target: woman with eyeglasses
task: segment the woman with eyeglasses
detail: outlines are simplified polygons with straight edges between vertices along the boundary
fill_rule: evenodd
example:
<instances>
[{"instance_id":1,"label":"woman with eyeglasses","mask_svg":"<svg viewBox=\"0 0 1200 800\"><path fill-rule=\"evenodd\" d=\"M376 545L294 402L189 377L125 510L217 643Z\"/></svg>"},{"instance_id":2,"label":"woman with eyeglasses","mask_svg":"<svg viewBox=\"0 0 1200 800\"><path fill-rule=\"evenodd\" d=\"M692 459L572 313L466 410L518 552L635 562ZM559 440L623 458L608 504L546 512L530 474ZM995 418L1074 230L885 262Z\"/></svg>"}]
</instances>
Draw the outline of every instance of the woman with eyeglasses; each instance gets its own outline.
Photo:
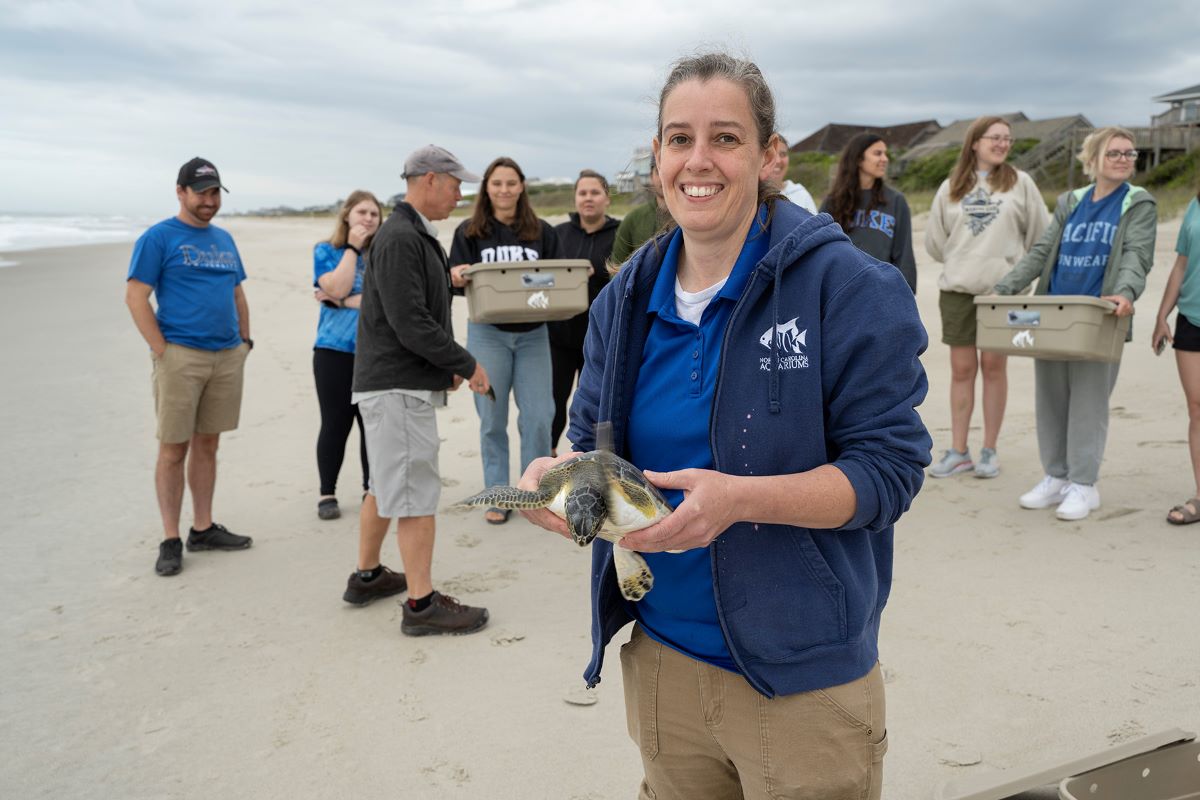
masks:
<instances>
[{"instance_id":1,"label":"woman with eyeglasses","mask_svg":"<svg viewBox=\"0 0 1200 800\"><path fill-rule=\"evenodd\" d=\"M1037 277L1037 295L1091 295L1114 304L1113 314L1128 316L1143 290L1153 262L1157 220L1156 201L1150 193L1129 183L1137 165L1133 134L1120 127L1106 127L1093 131L1084 141L1077 157L1093 184L1060 195L1050 228L1024 259L994 287L997 294L1019 294ZM1039 451L1045 475L1037 485L1018 499L1022 508L1041 509L1056 505L1056 516L1063 520L1082 520L1099 507L1100 497L1096 485L1108 431L1109 398L1118 374L1119 363L1035 359L1035 402Z\"/></svg>"},{"instance_id":2,"label":"woman with eyeglasses","mask_svg":"<svg viewBox=\"0 0 1200 800\"><path fill-rule=\"evenodd\" d=\"M1167 515L1167 522L1178 525L1200 522L1200 191L1188 205L1176 244L1177 256L1161 302L1151 344L1156 353L1161 353L1168 341L1173 344L1178 371L1187 402L1189 417L1188 442L1196 489L1194 497L1173 508ZM1172 309L1178 307L1175 333L1172 338L1167 318Z\"/></svg>"},{"instance_id":3,"label":"woman with eyeglasses","mask_svg":"<svg viewBox=\"0 0 1200 800\"><path fill-rule=\"evenodd\" d=\"M999 474L997 442L1005 410L1007 395L1006 355L977 351L974 296L990 293L997 280L1012 268L1044 233L1049 215L1034 179L1006 162L1013 142L1009 123L997 115L978 118L969 128L953 171L936 192L926 229L925 243L928 253L944 267L938 281L943 343L950 347L951 375L950 398L952 442L939 461L928 471L932 477L943 478L972 470L976 478L992 478ZM972 461L968 446L968 433L975 400L975 374L982 373L983 439L979 461Z\"/></svg>"}]
</instances>

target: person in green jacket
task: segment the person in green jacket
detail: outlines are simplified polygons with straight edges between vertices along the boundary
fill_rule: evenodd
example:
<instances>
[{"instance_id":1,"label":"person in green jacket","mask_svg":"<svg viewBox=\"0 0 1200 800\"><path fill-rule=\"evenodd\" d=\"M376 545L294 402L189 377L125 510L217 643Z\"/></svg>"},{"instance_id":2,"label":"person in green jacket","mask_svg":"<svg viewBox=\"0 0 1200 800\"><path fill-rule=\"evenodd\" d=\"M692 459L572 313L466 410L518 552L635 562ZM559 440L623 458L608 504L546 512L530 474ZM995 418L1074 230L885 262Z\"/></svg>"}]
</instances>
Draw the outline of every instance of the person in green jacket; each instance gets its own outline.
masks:
<instances>
[{"instance_id":1,"label":"person in green jacket","mask_svg":"<svg viewBox=\"0 0 1200 800\"><path fill-rule=\"evenodd\" d=\"M634 208L622 219L616 233L611 258L614 269L619 268L636 250L664 227L670 216L664 205L662 187L656 163L651 156L650 167L650 187L654 198Z\"/></svg>"},{"instance_id":2,"label":"person in green jacket","mask_svg":"<svg viewBox=\"0 0 1200 800\"><path fill-rule=\"evenodd\" d=\"M1088 295L1112 302L1117 316L1131 315L1153 263L1157 218L1157 203L1147 190L1129 184L1138 160L1132 133L1116 126L1094 130L1084 141L1077 157L1094 184L1060 195L1051 225L1030 252L994 287L997 294L1016 295L1038 277L1037 295ZM1056 506L1056 517L1065 520L1082 520L1099 507L1100 499L1096 484L1107 436L1109 398L1118 374L1119 363L1035 359L1035 386L1038 445L1045 475L1035 487L1020 497L1020 506L1034 510Z\"/></svg>"}]
</instances>

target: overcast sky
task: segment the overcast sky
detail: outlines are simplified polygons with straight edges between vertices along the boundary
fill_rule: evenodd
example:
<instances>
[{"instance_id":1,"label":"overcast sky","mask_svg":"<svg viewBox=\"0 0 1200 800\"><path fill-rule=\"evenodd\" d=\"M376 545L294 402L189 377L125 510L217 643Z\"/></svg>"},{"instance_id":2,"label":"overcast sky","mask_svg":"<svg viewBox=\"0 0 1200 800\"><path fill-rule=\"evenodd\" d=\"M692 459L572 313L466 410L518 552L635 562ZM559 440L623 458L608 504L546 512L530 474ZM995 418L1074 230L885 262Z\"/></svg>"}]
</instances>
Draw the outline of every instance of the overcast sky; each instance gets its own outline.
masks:
<instances>
[{"instance_id":1,"label":"overcast sky","mask_svg":"<svg viewBox=\"0 0 1200 800\"><path fill-rule=\"evenodd\" d=\"M926 118L941 121L1020 109L1033 119L1082 112L1095 123L1142 125L1165 107L1150 97L1200 83L1200 7L1195 0L1056 2L1049 0L985 0L981 2L656 2L652 0L553 2L538 0L357 0L316 10L294 0L245 0L236 3L163 0L0 0L0 211L170 215L176 208L172 187L179 164L196 154L213 160L230 190L225 210L328 203L360 187L386 197L403 188L398 176L406 153L431 141L447 147L478 173L498 154L516 158L529 177L570 177L586 166L613 175L653 136L655 97L672 59L712 45L753 57L777 94L781 130L794 142L830 121L892 124Z\"/></svg>"}]
</instances>

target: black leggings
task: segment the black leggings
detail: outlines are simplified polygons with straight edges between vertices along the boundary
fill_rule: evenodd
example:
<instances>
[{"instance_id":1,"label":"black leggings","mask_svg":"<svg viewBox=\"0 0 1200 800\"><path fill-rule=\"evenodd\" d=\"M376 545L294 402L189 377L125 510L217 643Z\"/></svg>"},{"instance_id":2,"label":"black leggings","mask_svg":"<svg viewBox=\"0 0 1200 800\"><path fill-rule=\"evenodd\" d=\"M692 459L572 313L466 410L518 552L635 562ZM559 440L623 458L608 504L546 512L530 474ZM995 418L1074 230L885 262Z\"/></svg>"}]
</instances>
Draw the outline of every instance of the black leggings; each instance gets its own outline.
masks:
<instances>
[{"instance_id":1,"label":"black leggings","mask_svg":"<svg viewBox=\"0 0 1200 800\"><path fill-rule=\"evenodd\" d=\"M360 435L360 452L364 492L368 488L369 471L363 423L357 407L351 403L354 362L354 354L322 348L314 348L313 368L321 416L321 426L317 442L317 458L321 495L335 495L338 478L345 454L346 441L357 418Z\"/></svg>"},{"instance_id":2,"label":"black leggings","mask_svg":"<svg viewBox=\"0 0 1200 800\"><path fill-rule=\"evenodd\" d=\"M581 372L584 360L582 348L578 349L557 345L552 342L550 346L552 367L552 387L555 409L551 432L551 448L557 451L560 436L566 428L567 414L567 403L573 387L577 373Z\"/></svg>"}]
</instances>

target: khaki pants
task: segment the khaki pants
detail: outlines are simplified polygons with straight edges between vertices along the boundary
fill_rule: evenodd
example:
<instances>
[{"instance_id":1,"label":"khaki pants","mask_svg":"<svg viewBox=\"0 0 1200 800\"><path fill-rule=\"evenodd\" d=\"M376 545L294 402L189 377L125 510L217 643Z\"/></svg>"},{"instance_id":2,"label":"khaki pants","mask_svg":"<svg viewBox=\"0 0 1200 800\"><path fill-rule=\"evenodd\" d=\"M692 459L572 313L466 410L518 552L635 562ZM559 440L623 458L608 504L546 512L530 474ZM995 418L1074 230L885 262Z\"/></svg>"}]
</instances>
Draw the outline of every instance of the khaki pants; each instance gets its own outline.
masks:
<instances>
[{"instance_id":1,"label":"khaki pants","mask_svg":"<svg viewBox=\"0 0 1200 800\"><path fill-rule=\"evenodd\" d=\"M194 434L218 434L238 428L242 398L244 365L249 349L246 343L225 350L207 351L168 342L163 355L156 358L151 354L153 367L152 382L156 413L158 439L165 444L176 444L189 441Z\"/></svg>"},{"instance_id":2,"label":"khaki pants","mask_svg":"<svg viewBox=\"0 0 1200 800\"><path fill-rule=\"evenodd\" d=\"M785 798L811 800L877 800L881 797L882 763L886 748L884 688L878 663L865 677L836 687L769 699L756 692L741 676L690 658L656 642L636 624L630 641L620 649L629 733L642 752L645 774L639 793L640 800L719 800Z\"/></svg>"}]
</instances>

